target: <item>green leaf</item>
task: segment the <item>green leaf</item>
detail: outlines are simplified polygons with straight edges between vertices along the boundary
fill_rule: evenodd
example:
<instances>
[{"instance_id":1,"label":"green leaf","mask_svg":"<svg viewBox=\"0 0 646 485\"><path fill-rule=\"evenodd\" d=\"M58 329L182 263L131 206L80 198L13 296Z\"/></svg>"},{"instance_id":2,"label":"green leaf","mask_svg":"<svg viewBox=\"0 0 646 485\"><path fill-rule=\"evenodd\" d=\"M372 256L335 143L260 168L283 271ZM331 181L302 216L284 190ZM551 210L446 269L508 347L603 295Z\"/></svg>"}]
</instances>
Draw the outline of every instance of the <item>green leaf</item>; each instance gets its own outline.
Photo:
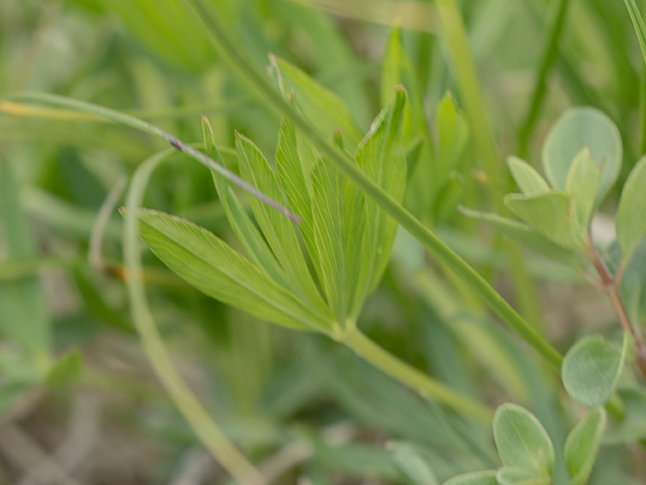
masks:
<instances>
[{"instance_id":1,"label":"green leaf","mask_svg":"<svg viewBox=\"0 0 646 485\"><path fill-rule=\"evenodd\" d=\"M295 66L280 58L275 58L275 63L282 77L280 79L282 91L285 96L291 96L292 90L296 94L295 101L306 117L319 128L321 132L328 136L332 135L335 130L340 130L346 145L354 147L359 142L361 135L347 106L339 97L315 81Z\"/></svg>"},{"instance_id":2,"label":"green leaf","mask_svg":"<svg viewBox=\"0 0 646 485\"><path fill-rule=\"evenodd\" d=\"M575 206L578 227L587 232L594 207L595 198L602 174L601 167L595 163L591 156L590 148L584 147L576 156L569 170L566 182L566 191L572 194Z\"/></svg>"},{"instance_id":3,"label":"green leaf","mask_svg":"<svg viewBox=\"0 0 646 485\"><path fill-rule=\"evenodd\" d=\"M590 475L597 455L607 419L605 409L600 406L591 411L568 435L565 445L565 463L568 470L573 479L571 483L574 485L584 485L587 481Z\"/></svg>"},{"instance_id":4,"label":"green leaf","mask_svg":"<svg viewBox=\"0 0 646 485\"><path fill-rule=\"evenodd\" d=\"M325 292L327 302L337 322L343 325L348 317L348 291L346 287L347 279L346 272L348 267L345 250L345 243L347 239L345 223L344 202L342 196L345 179L330 165L320 158L312 173L312 199L313 231L320 271L320 279Z\"/></svg>"},{"instance_id":5,"label":"green leaf","mask_svg":"<svg viewBox=\"0 0 646 485\"><path fill-rule=\"evenodd\" d=\"M78 380L80 378L82 371L82 360L80 352L77 350L72 350L61 357L50 369L44 381L50 386L56 388L66 387Z\"/></svg>"},{"instance_id":6,"label":"green leaf","mask_svg":"<svg viewBox=\"0 0 646 485\"><path fill-rule=\"evenodd\" d=\"M507 159L507 163L516 183L520 189L522 193L526 194L534 192L542 192L549 191L550 187L539 173L525 161L515 156L512 156Z\"/></svg>"},{"instance_id":7,"label":"green leaf","mask_svg":"<svg viewBox=\"0 0 646 485\"><path fill-rule=\"evenodd\" d=\"M366 197L355 188L354 184L346 184L345 193L346 246L345 250L348 257L348 290L351 295L350 312L352 317L358 311L362 302L374 289L382 275L388 262L395 236L397 225L394 220L378 207L374 201ZM368 133L357 150L356 161L363 171L399 203L403 198L406 180L406 164L401 143L400 126L403 112L406 105L406 91L399 89L387 107L377 116Z\"/></svg>"},{"instance_id":8,"label":"green leaf","mask_svg":"<svg viewBox=\"0 0 646 485\"><path fill-rule=\"evenodd\" d=\"M643 156L637 163L630 173L623 188L616 218L616 224L617 240L622 251L622 256L623 264L627 264L635 249L646 234L646 156Z\"/></svg>"},{"instance_id":9,"label":"green leaf","mask_svg":"<svg viewBox=\"0 0 646 485\"><path fill-rule=\"evenodd\" d=\"M579 266L575 251L563 247L555 243L542 234L531 228L525 224L498 215L493 213L488 213L461 208L461 212L467 216L482 220L489 223L504 234L525 246L548 258L561 263L578 270Z\"/></svg>"},{"instance_id":10,"label":"green leaf","mask_svg":"<svg viewBox=\"0 0 646 485\"><path fill-rule=\"evenodd\" d=\"M137 214L141 224L140 230L142 237L150 248L168 267L193 286L208 295L258 317L293 329L327 332L331 326L329 319L313 311L294 295L270 279L255 265L237 253L210 232L183 219L156 211L141 209Z\"/></svg>"},{"instance_id":11,"label":"green leaf","mask_svg":"<svg viewBox=\"0 0 646 485\"><path fill-rule=\"evenodd\" d=\"M443 483L443 485L498 485L498 482L496 478L496 470L489 470L487 471L481 471L464 474L454 477Z\"/></svg>"},{"instance_id":12,"label":"green leaf","mask_svg":"<svg viewBox=\"0 0 646 485\"><path fill-rule=\"evenodd\" d=\"M564 247L573 249L583 246L582 235L574 220L574 207L571 194L555 190L547 192L526 194L509 194L504 197L504 202L507 208L537 231L556 243Z\"/></svg>"},{"instance_id":13,"label":"green leaf","mask_svg":"<svg viewBox=\"0 0 646 485\"><path fill-rule=\"evenodd\" d=\"M609 343L600 336L587 336L580 340L569 350L564 359L561 372L564 385L568 394L581 403L588 406L595 406L603 404L610 398L619 379L623 366L631 337L628 333L624 333L623 345L621 349Z\"/></svg>"},{"instance_id":14,"label":"green leaf","mask_svg":"<svg viewBox=\"0 0 646 485\"><path fill-rule=\"evenodd\" d=\"M505 467L516 468L534 472L533 477L551 477L555 459L554 449L550 439L544 428L533 414L518 405L508 403L500 406L496 412L493 425L494 437L500 459Z\"/></svg>"},{"instance_id":15,"label":"green leaf","mask_svg":"<svg viewBox=\"0 0 646 485\"><path fill-rule=\"evenodd\" d=\"M388 447L391 451L393 458L395 462L403 473L413 484L420 485L436 485L439 483L432 469L426 460L425 460L411 443L401 442L389 442Z\"/></svg>"},{"instance_id":16,"label":"green leaf","mask_svg":"<svg viewBox=\"0 0 646 485\"><path fill-rule=\"evenodd\" d=\"M276 168L288 202L292 210L299 214L302 220L298 227L318 275L321 277L321 272L313 226L314 222L312 204L311 182L312 170L320 157L318 153L300 133L295 130L291 122L285 118L282 124L276 151Z\"/></svg>"},{"instance_id":17,"label":"green leaf","mask_svg":"<svg viewBox=\"0 0 646 485\"><path fill-rule=\"evenodd\" d=\"M567 175L576 156L584 147L589 147L593 160L604 168L595 198L595 207L599 204L618 176L622 161L622 146L620 134L614 123L604 113L592 108L577 108L569 111L559 119L550 132L543 147L542 156L544 170L553 187L562 190L566 189Z\"/></svg>"},{"instance_id":18,"label":"green leaf","mask_svg":"<svg viewBox=\"0 0 646 485\"><path fill-rule=\"evenodd\" d=\"M249 216L247 211L242 205L228 180L216 172L212 171L213 180L221 203L225 210L228 219L235 233L249 255L259 268L263 269L268 276L283 287L287 288L291 286L285 273L255 225ZM203 124L205 143L207 154L219 163L226 166L222 157L214 142L212 130L208 120L203 119Z\"/></svg>"},{"instance_id":19,"label":"green leaf","mask_svg":"<svg viewBox=\"0 0 646 485\"><path fill-rule=\"evenodd\" d=\"M529 470L521 468L504 467L499 469L496 475L499 485L550 485L552 482L551 477L547 476L536 476L534 470Z\"/></svg>"},{"instance_id":20,"label":"green leaf","mask_svg":"<svg viewBox=\"0 0 646 485\"><path fill-rule=\"evenodd\" d=\"M314 308L322 312L327 308L310 274L293 225L288 218L259 201L256 197L249 196L248 200L259 226L271 249L291 283L289 289L304 300L310 302ZM285 197L276 176L266 159L257 147L248 139L238 134L236 140L236 146L238 154L241 176L260 191L274 200L281 200Z\"/></svg>"}]
</instances>

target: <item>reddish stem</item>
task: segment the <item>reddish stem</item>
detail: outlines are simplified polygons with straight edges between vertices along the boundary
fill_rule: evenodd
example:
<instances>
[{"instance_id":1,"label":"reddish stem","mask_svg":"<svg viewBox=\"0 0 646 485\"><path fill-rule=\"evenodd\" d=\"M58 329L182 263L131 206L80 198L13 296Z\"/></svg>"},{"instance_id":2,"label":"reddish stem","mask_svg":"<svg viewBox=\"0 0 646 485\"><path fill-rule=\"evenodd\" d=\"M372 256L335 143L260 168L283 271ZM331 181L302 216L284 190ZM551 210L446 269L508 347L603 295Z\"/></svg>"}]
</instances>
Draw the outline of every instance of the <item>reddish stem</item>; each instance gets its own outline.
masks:
<instances>
[{"instance_id":1,"label":"reddish stem","mask_svg":"<svg viewBox=\"0 0 646 485\"><path fill-rule=\"evenodd\" d=\"M644 380L646 381L646 344L643 336L640 330L633 325L631 321L619 291L618 280L612 276L606 265L599 255L593 244L590 244L591 251L589 259L594 266L601 279L602 288L608 297L615 313L623 329L631 334L635 343L636 357L636 363Z\"/></svg>"}]
</instances>

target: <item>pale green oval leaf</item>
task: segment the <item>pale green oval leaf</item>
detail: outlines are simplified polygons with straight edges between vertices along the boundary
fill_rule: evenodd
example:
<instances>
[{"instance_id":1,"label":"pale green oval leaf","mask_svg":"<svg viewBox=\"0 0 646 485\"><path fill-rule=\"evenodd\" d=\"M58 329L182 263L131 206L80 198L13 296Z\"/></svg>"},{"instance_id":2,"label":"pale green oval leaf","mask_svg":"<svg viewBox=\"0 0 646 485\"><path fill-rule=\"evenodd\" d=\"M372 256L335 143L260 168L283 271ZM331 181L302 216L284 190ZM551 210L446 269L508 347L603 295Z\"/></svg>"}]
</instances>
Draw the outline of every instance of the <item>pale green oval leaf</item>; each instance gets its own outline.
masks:
<instances>
[{"instance_id":1,"label":"pale green oval leaf","mask_svg":"<svg viewBox=\"0 0 646 485\"><path fill-rule=\"evenodd\" d=\"M605 409L601 407L597 407L590 412L582 421L578 423L568 436L565 445L565 464L572 478L572 485L584 485L587 481L589 477L597 455L607 419Z\"/></svg>"},{"instance_id":2,"label":"pale green oval leaf","mask_svg":"<svg viewBox=\"0 0 646 485\"><path fill-rule=\"evenodd\" d=\"M524 194L507 194L504 198L504 202L508 209L534 229L556 243L567 248L579 248L583 245L582 236L575 219L575 211L571 194L561 191L554 190L547 192Z\"/></svg>"},{"instance_id":3,"label":"pale green oval leaf","mask_svg":"<svg viewBox=\"0 0 646 485\"><path fill-rule=\"evenodd\" d=\"M550 485L552 482L550 476L536 476L536 472L533 470L529 470L521 468L505 467L498 470L496 477L498 481L499 485Z\"/></svg>"},{"instance_id":4,"label":"pale green oval leaf","mask_svg":"<svg viewBox=\"0 0 646 485\"><path fill-rule=\"evenodd\" d=\"M622 256L625 263L627 263L640 241L646 234L646 156L643 156L638 162L632 170L623 188L616 219L616 224L617 240L622 251Z\"/></svg>"},{"instance_id":5,"label":"pale green oval leaf","mask_svg":"<svg viewBox=\"0 0 646 485\"><path fill-rule=\"evenodd\" d=\"M137 214L141 224L140 228L141 236L157 257L173 271L193 286L208 295L263 319L288 327L303 330L315 330L325 332L331 327L331 322L325 316L315 312L294 295L270 279L251 262L233 250L207 230L180 218L152 210L140 209Z\"/></svg>"},{"instance_id":6,"label":"pale green oval leaf","mask_svg":"<svg viewBox=\"0 0 646 485\"><path fill-rule=\"evenodd\" d=\"M610 398L618 381L624 362L630 337L626 332L623 344L621 349L609 343L600 336L587 336L580 340L569 350L564 359L561 372L563 383L568 394L581 403L588 406L595 406L603 404Z\"/></svg>"},{"instance_id":7,"label":"pale green oval leaf","mask_svg":"<svg viewBox=\"0 0 646 485\"><path fill-rule=\"evenodd\" d=\"M472 217L487 222L507 236L538 253L574 269L578 270L580 267L574 251L563 247L555 243L542 234L531 228L527 225L505 217L492 213L487 213L464 208L460 208L460 211L467 216Z\"/></svg>"},{"instance_id":8,"label":"pale green oval leaf","mask_svg":"<svg viewBox=\"0 0 646 485\"><path fill-rule=\"evenodd\" d=\"M534 472L535 477L550 477L554 466L555 456L552 443L547 433L536 417L532 413L517 405L508 403L500 406L496 412L493 425L494 437L500 459L505 467L516 468Z\"/></svg>"},{"instance_id":9,"label":"pale green oval leaf","mask_svg":"<svg viewBox=\"0 0 646 485\"><path fill-rule=\"evenodd\" d=\"M526 161L514 156L512 156L507 159L507 163L516 183L520 189L522 193L526 194L534 192L550 191L550 187L540 174L531 166Z\"/></svg>"},{"instance_id":10,"label":"pale green oval leaf","mask_svg":"<svg viewBox=\"0 0 646 485\"><path fill-rule=\"evenodd\" d=\"M602 173L601 168L592 158L589 147L584 147L576 156L569 170L566 182L566 189L573 197L576 211L577 223L580 228L587 231L594 207L596 194L601 178Z\"/></svg>"},{"instance_id":11,"label":"pale green oval leaf","mask_svg":"<svg viewBox=\"0 0 646 485\"><path fill-rule=\"evenodd\" d=\"M488 470L486 471L481 471L464 474L454 477L443 483L443 485L498 485L498 482L496 478L496 470Z\"/></svg>"},{"instance_id":12,"label":"pale green oval leaf","mask_svg":"<svg viewBox=\"0 0 646 485\"><path fill-rule=\"evenodd\" d=\"M603 167L601 179L595 198L595 205L599 204L618 176L622 161L622 146L620 134L614 123L603 113L593 108L577 108L569 111L559 119L550 132L544 145L542 152L543 166L547 177L553 187L562 190L566 189L567 176L570 168L577 154L585 147L589 147L594 161Z\"/></svg>"}]
</instances>

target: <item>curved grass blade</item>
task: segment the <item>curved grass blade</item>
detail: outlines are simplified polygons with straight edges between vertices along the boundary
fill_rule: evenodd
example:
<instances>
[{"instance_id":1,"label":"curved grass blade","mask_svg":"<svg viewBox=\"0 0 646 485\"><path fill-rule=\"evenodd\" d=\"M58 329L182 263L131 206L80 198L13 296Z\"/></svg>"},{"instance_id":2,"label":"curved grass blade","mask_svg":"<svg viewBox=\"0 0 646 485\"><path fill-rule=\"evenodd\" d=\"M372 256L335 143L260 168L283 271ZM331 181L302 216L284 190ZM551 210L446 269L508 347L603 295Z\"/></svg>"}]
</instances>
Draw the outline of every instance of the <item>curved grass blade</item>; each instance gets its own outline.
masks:
<instances>
[{"instance_id":1,"label":"curved grass blade","mask_svg":"<svg viewBox=\"0 0 646 485\"><path fill-rule=\"evenodd\" d=\"M171 154L173 150L166 150L150 158L141 165L134 174L127 196L124 232L124 257L128 275L126 279L131 305L131 314L145 350L157 375L169 394L172 400L204 445L231 475L240 483L262 484L263 480L260 474L228 439L204 409L188 387L183 381L175 369L157 329L146 298L144 285L140 278L131 276L140 274L142 270L139 241L137 232L138 226L136 211L141 202L150 177L155 168Z\"/></svg>"},{"instance_id":2,"label":"curved grass blade","mask_svg":"<svg viewBox=\"0 0 646 485\"><path fill-rule=\"evenodd\" d=\"M41 105L50 106L87 113L96 116L98 120L103 119L128 126L161 138L165 140L174 148L213 170L266 204L296 222L300 222L300 218L281 205L246 182L237 175L219 164L203 153L192 146L183 142L167 132L148 122L109 108L82 101L70 99L62 96L43 93L22 93L6 96L7 101L0 101L0 112L5 112L16 115L29 115L29 106L14 102L35 103Z\"/></svg>"}]
</instances>

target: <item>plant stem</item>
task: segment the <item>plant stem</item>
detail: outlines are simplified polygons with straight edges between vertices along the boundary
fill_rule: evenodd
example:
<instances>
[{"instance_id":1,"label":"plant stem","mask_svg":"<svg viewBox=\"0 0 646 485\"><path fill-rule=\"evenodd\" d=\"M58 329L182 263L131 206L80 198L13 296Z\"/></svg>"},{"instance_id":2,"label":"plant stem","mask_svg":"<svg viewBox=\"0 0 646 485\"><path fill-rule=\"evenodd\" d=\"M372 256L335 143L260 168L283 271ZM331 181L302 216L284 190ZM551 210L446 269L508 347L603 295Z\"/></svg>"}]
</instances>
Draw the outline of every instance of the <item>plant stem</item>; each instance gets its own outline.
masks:
<instances>
[{"instance_id":1,"label":"plant stem","mask_svg":"<svg viewBox=\"0 0 646 485\"><path fill-rule=\"evenodd\" d=\"M632 323L626 309L622 298L620 294L618 280L613 277L593 244L590 244L590 260L595 268L601 279L602 287L607 296L623 330L630 333L635 343L636 359L637 365L644 380L646 381L646 345L641 330L635 327Z\"/></svg>"},{"instance_id":2,"label":"plant stem","mask_svg":"<svg viewBox=\"0 0 646 485\"><path fill-rule=\"evenodd\" d=\"M527 159L529 139L539 115L541 106L545 97L547 81L547 77L556 59L558 52L558 46L564 26L569 0L560 0L558 10L551 28L549 38L544 50L529 111L519 132L518 149L519 156Z\"/></svg>"},{"instance_id":3,"label":"plant stem","mask_svg":"<svg viewBox=\"0 0 646 485\"><path fill-rule=\"evenodd\" d=\"M238 48L229 38L221 22L201 0L185 0L195 9L197 16L204 24L211 36L217 50L251 88L283 115L289 118L298 129L324 154L327 161L332 163L382 208L387 213L418 240L433 254L467 284L501 319L510 328L534 348L548 361L559 370L563 357L511 307L479 273L445 244L389 194L362 171L347 153L327 140L322 134L291 105L282 96L265 78L264 74L258 70L242 49Z\"/></svg>"},{"instance_id":4,"label":"plant stem","mask_svg":"<svg viewBox=\"0 0 646 485\"><path fill-rule=\"evenodd\" d=\"M379 346L369 339L355 327L351 327L339 337L339 341L353 350L360 356L382 371L416 391L424 397L434 399L454 410L462 412L488 424L493 421L493 411L480 403L469 399L459 394L446 385L434 380L419 370L403 362Z\"/></svg>"},{"instance_id":5,"label":"plant stem","mask_svg":"<svg viewBox=\"0 0 646 485\"><path fill-rule=\"evenodd\" d=\"M167 142L174 148L199 162L208 168L213 170L266 204L296 222L301 222L299 217L280 204L261 192L238 176L192 146L183 142L171 134L148 122L109 108L81 101L44 93L21 93L8 96L6 99L18 101L31 102L67 109L71 109L82 112L136 129L161 138ZM0 111L16 115L28 116L34 114L38 115L38 108L10 101L0 101Z\"/></svg>"},{"instance_id":6,"label":"plant stem","mask_svg":"<svg viewBox=\"0 0 646 485\"><path fill-rule=\"evenodd\" d=\"M174 151L169 149L150 158L139 167L133 177L131 186L127 195L124 232L124 257L127 270L126 275L130 275L126 280L131 303L132 317L145 350L157 376L164 386L173 402L205 446L238 483L248 485L262 485L266 483L263 477L228 439L205 410L174 368L172 361L166 350L162 339L157 329L146 298L143 282L138 276L142 271L136 210L141 204L149 178L156 167Z\"/></svg>"}]
</instances>

